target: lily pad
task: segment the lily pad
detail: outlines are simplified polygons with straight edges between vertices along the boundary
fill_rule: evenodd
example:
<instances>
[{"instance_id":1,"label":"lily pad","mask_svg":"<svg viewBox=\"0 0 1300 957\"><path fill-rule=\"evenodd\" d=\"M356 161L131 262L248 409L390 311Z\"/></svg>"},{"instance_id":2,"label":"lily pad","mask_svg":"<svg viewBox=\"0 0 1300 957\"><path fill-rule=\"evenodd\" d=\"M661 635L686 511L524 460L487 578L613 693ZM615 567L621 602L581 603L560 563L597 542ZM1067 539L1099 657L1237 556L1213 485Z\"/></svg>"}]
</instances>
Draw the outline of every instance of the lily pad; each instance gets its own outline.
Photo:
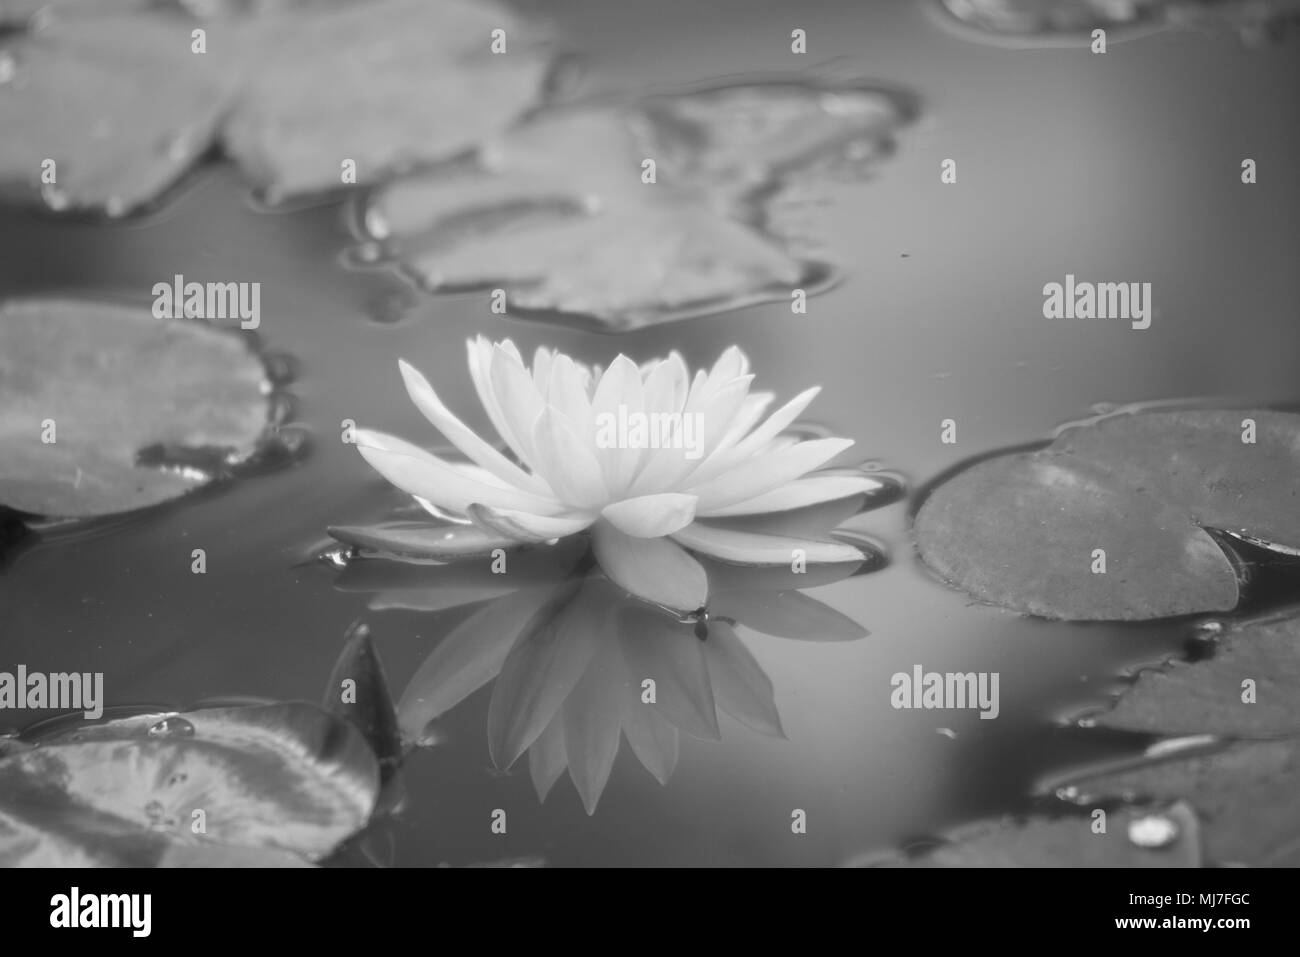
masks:
<instances>
[{"instance_id":1,"label":"lily pad","mask_svg":"<svg viewBox=\"0 0 1300 957\"><path fill-rule=\"evenodd\" d=\"M625 329L775 297L788 299L792 287L816 283L829 267L792 236L781 234L776 210L790 176L849 153L866 168L889 150L892 133L909 118L909 107L894 94L867 88L825 89L794 84L767 84L653 98L634 105L588 104L547 111L479 149L476 166L424 172L390 183L371 200L365 226L423 284L434 289L503 287L511 307L526 311L556 311L593 320L603 328ZM654 162L654 181L649 183L646 162Z\"/></svg>"},{"instance_id":2,"label":"lily pad","mask_svg":"<svg viewBox=\"0 0 1300 957\"><path fill-rule=\"evenodd\" d=\"M1240 585L1232 557L1207 529L1229 532L1289 551L1300 545L1300 415L1266 411L1185 410L1126 414L1065 431L1045 450L984 460L937 487L921 506L914 523L922 558L947 580L983 600L1043 617L1092 620L1143 619L1232 609L1239 603Z\"/></svg>"},{"instance_id":3,"label":"lily pad","mask_svg":"<svg viewBox=\"0 0 1300 957\"><path fill-rule=\"evenodd\" d=\"M268 425L268 381L263 363L239 336L190 320L158 320L143 309L68 300L26 300L0 305L0 503L25 512L78 518L126 511L165 502L210 482L216 470L252 456Z\"/></svg>"},{"instance_id":4,"label":"lily pad","mask_svg":"<svg viewBox=\"0 0 1300 957\"><path fill-rule=\"evenodd\" d=\"M1117 38L1136 36L1160 30L1223 26L1239 30L1245 39L1255 39L1268 34L1276 25L1300 13L1300 6L1293 0L1254 0L1245 3L1220 0L1003 0L935 0L944 18L976 38L1013 40L1023 43L1049 43L1069 41L1086 46L1091 29L1102 28Z\"/></svg>"},{"instance_id":5,"label":"lily pad","mask_svg":"<svg viewBox=\"0 0 1300 957\"><path fill-rule=\"evenodd\" d=\"M948 842L916 856L870 855L849 863L853 866L932 868L991 867L1134 867L1177 868L1200 867L1201 853L1198 820L1189 806L1179 802L1157 812L1139 808L1123 808L1110 812L1105 833L1094 832L1092 816L1034 817L1023 821L1007 820L974 823L951 833ZM1154 847L1130 838L1130 828L1141 827L1156 813L1170 833L1170 839Z\"/></svg>"},{"instance_id":6,"label":"lily pad","mask_svg":"<svg viewBox=\"0 0 1300 957\"><path fill-rule=\"evenodd\" d=\"M121 2L108 11L79 3L58 3L44 9L39 26L0 40L0 55L14 64L6 81L0 81L0 126L14 133L0 141L0 181L59 208L89 208L122 214L158 196L218 140L252 180L275 196L337 189L346 182L371 183L404 166L449 158L504 127L531 104L548 70L548 57L538 49L521 20L499 5L461 0L341 0L337 2L220 5L207 17L196 17L184 3L148 7ZM506 53L491 53L492 31L505 30ZM56 184L41 179L47 158L56 162ZM194 52L192 30L204 30L205 52ZM344 179L344 163L355 163L355 180Z\"/></svg>"},{"instance_id":7,"label":"lily pad","mask_svg":"<svg viewBox=\"0 0 1300 957\"><path fill-rule=\"evenodd\" d=\"M1300 866L1300 806L1295 798L1300 786L1300 741L1293 739L1238 743L1209 754L1145 764L1140 767L1076 779L1071 785L1087 798L1144 797L1159 800L1186 798L1201 816L1205 854L1216 864L1244 864L1252 866Z\"/></svg>"},{"instance_id":8,"label":"lily pad","mask_svg":"<svg viewBox=\"0 0 1300 957\"><path fill-rule=\"evenodd\" d=\"M0 760L0 865L54 866L234 863L237 858L262 865L292 855L318 861L368 821L378 793L379 771L375 757L352 725L305 704L286 704L139 716L70 730Z\"/></svg>"},{"instance_id":9,"label":"lily pad","mask_svg":"<svg viewBox=\"0 0 1300 957\"><path fill-rule=\"evenodd\" d=\"M1238 737L1263 737L1300 735L1300 617L1282 617L1231 626L1218 640L1212 658L1192 663L1177 660L1161 670L1142 671L1134 685L1120 697L1113 709L1093 719L1096 725L1115 729L1172 735L1209 733ZM1246 681L1252 682L1253 699L1249 703L1242 700Z\"/></svg>"}]
</instances>

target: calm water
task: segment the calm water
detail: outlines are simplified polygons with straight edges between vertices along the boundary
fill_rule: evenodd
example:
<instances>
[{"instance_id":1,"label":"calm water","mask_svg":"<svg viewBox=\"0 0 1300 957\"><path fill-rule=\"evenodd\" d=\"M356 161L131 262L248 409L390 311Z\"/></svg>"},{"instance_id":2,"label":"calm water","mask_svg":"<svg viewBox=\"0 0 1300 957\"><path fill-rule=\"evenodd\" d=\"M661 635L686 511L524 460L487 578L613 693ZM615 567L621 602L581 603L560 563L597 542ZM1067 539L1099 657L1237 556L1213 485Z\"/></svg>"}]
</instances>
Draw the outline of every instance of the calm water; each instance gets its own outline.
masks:
<instances>
[{"instance_id":1,"label":"calm water","mask_svg":"<svg viewBox=\"0 0 1300 957\"><path fill-rule=\"evenodd\" d=\"M1292 281L1299 256L1300 43L1246 49L1233 34L1165 34L1114 44L1106 56L1059 49L1013 51L964 41L936 28L918 5L712 1L614 5L588 1L528 4L553 18L588 62L583 90L638 91L790 70L853 68L919 94L923 113L872 182L831 187L825 225L847 276L799 317L779 302L615 338L491 316L485 297L413 294L397 276L342 267L352 237L345 203L272 213L256 210L229 168L207 168L159 215L119 225L68 224L0 209L0 295L75 291L147 301L150 286L179 272L196 279L261 281L264 346L297 358L294 421L312 436L301 462L131 519L51 534L12 554L0 575L0 667L104 672L109 704L185 704L230 694L319 700L350 621L366 617L397 692L461 613L366 612L366 596L335 589L333 570L308 560L329 523L364 519L392 501L383 483L339 437L343 418L434 442L394 372L399 355L419 365L459 413L483 426L464 366L463 339L481 332L604 362L620 350L642 360L679 347L694 366L737 342L750 354L761 386L787 396L817 381L826 386L812 414L918 487L962 460L998 447L1035 440L1097 405L1199 396L1300 402L1300 326ZM788 741L766 739L724 718L721 743L683 739L680 766L664 789L623 750L593 818L565 780L539 806L523 761L509 776L490 771L486 742L487 691L475 695L440 721L443 744L416 752L406 766L406 811L386 828L394 862L419 865L541 856L549 863L833 863L980 816L1028 807L1032 784L1046 773L1134 745L1062 725L1063 718L1104 702L1128 669L1181 649L1188 623L1123 626L1040 623L979 606L928 578L907 541L907 501L872 514L864 526L891 545L889 568L818 589L815 596L865 623L873 634L856 644L818 644L744 635L774 681ZM1084 279L1151 281L1156 309L1152 329L1041 318L1042 287L1070 272ZM919 663L928 670L1001 672L1001 717L890 709L889 676ZM1258 160L1260 184L1242 187L1237 172L1243 156ZM792 28L808 30L810 54L788 53ZM509 834L489 833L491 809L508 809ZM939 185L940 161L957 159L958 185ZM190 549L207 549L208 574L190 574ZM958 445L940 444L939 422L957 419ZM808 811L808 834L790 834L791 808Z\"/></svg>"}]
</instances>

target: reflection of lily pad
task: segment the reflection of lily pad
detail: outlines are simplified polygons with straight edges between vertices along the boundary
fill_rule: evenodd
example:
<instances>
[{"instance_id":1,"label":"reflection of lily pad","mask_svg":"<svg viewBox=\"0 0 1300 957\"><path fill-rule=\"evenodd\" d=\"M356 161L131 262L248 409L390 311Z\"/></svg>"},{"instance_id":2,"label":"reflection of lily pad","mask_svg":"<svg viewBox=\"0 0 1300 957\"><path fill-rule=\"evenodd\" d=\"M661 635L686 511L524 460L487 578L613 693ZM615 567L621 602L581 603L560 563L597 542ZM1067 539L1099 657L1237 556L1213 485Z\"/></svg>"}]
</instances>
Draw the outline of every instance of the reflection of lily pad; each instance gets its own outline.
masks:
<instances>
[{"instance_id":1,"label":"reflection of lily pad","mask_svg":"<svg viewBox=\"0 0 1300 957\"><path fill-rule=\"evenodd\" d=\"M1079 793L1091 799L1111 796L1146 797L1161 800L1177 797L1190 801L1201 817L1206 855L1217 864L1246 864L1254 866L1300 866L1300 805L1295 797L1300 789L1300 747L1294 739L1239 743L1210 754L1145 764L1137 768L1078 779L1072 783Z\"/></svg>"},{"instance_id":2,"label":"reflection of lily pad","mask_svg":"<svg viewBox=\"0 0 1300 957\"><path fill-rule=\"evenodd\" d=\"M1219 639L1212 658L1192 663L1178 661L1159 671L1143 671L1132 688L1123 694L1113 709L1094 719L1097 725L1116 729L1166 734L1192 734L1209 733L1239 737L1300 735L1300 618L1291 617L1253 622L1234 627ZM1253 700L1243 701L1246 681L1250 681Z\"/></svg>"},{"instance_id":3,"label":"reflection of lily pad","mask_svg":"<svg viewBox=\"0 0 1300 957\"><path fill-rule=\"evenodd\" d=\"M1163 826L1167 827L1170 839L1152 847L1130 838L1130 828L1141 828L1153 812L1134 808L1124 808L1110 812L1104 833L1097 833L1091 815L1073 815L1055 818L1037 817L1021 822L1012 821L978 822L949 834L949 842L911 858L897 855L870 855L849 863L860 866L919 867L924 868L979 867L1200 867L1200 843L1196 815L1180 802L1158 813Z\"/></svg>"},{"instance_id":4,"label":"reflection of lily pad","mask_svg":"<svg viewBox=\"0 0 1300 957\"><path fill-rule=\"evenodd\" d=\"M1046 617L1081 619L1141 619L1234 608L1239 600L1238 580L1230 559L1205 529L1224 530L1284 548L1300 547L1300 416L1266 411L1190 411L1126 414L1069 430L1040 452L990 459L967 469L933 491L916 516L915 531L921 555L941 576L986 601Z\"/></svg>"},{"instance_id":5,"label":"reflection of lily pad","mask_svg":"<svg viewBox=\"0 0 1300 957\"><path fill-rule=\"evenodd\" d=\"M200 20L179 4L169 9L103 10L84 4L53 4L39 27L0 41L0 56L13 57L15 75L0 86L0 126L13 134L0 139L0 183L19 184L57 206L100 208L119 214L148 201L172 183L218 139L256 182L279 194L317 191L342 186L344 160L356 162L355 182L369 183L401 166L449 157L504 127L531 102L545 75L546 58L530 47L520 21L501 6L464 0L352 0L301 4L272 4L256 16L230 9ZM494 29L506 30L507 53L493 56L490 46ZM42 183L42 162L56 160L56 186ZM192 29L206 30L206 53L192 52Z\"/></svg>"},{"instance_id":6,"label":"reflection of lily pad","mask_svg":"<svg viewBox=\"0 0 1300 957\"><path fill-rule=\"evenodd\" d=\"M252 454L267 425L268 405L265 369L241 338L190 320L157 320L142 309L58 300L30 300L0 306L0 503L22 511L59 516L90 516L125 511L164 502L209 482L213 476L200 466L219 467L244 460Z\"/></svg>"},{"instance_id":7,"label":"reflection of lily pad","mask_svg":"<svg viewBox=\"0 0 1300 957\"><path fill-rule=\"evenodd\" d=\"M378 767L374 756L353 727L303 703L138 716L66 732L0 760L0 863L7 865L108 865L272 863L289 854L317 861L367 822L378 794Z\"/></svg>"},{"instance_id":8,"label":"reflection of lily pad","mask_svg":"<svg viewBox=\"0 0 1300 957\"><path fill-rule=\"evenodd\" d=\"M895 97L870 89L831 89L774 84L651 99L634 107L591 105L547 112L482 148L476 169L426 172L391 183L374 198L365 220L370 233L388 243L405 268L433 288L503 287L512 305L525 310L552 310L594 318L612 328L625 328L770 297L788 298L792 287L811 283L818 268L789 240L757 226L775 221L770 204L788 174L848 152L864 166L888 149L891 134L906 118L906 109ZM647 159L656 163L654 183L642 180Z\"/></svg>"}]
</instances>

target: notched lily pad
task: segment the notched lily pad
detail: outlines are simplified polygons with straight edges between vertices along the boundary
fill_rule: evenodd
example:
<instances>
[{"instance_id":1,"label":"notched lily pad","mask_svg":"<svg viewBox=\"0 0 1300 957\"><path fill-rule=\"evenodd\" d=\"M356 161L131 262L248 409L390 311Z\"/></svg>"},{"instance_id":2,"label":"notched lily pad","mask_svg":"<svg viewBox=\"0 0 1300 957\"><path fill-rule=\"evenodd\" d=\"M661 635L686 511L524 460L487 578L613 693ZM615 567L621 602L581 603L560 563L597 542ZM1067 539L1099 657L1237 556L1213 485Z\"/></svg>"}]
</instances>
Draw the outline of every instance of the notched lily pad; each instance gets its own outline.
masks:
<instances>
[{"instance_id":1,"label":"notched lily pad","mask_svg":"<svg viewBox=\"0 0 1300 957\"><path fill-rule=\"evenodd\" d=\"M339 0L335 2L192 5L173 1L147 5L123 1L108 9L83 3L45 4L37 21L14 14L5 22L28 26L0 39L0 127L10 132L0 142L0 184L57 209L93 209L121 215L157 197L218 141L254 181L276 197L338 188L347 183L369 183L413 163L449 158L504 127L533 102L550 62L519 18L500 5L453 0ZM492 31L505 30L506 53L491 53ZM195 52L192 30L204 30L205 52ZM55 160L55 184L48 183L45 160ZM355 179L345 179L345 161L355 163ZM20 14L37 6L24 0Z\"/></svg>"},{"instance_id":2,"label":"notched lily pad","mask_svg":"<svg viewBox=\"0 0 1300 957\"><path fill-rule=\"evenodd\" d=\"M1145 764L1136 768L1078 778L1071 784L1084 798L1142 797L1160 800L1185 797L1194 807L1202 820L1203 843L1207 857L1216 864L1244 864L1252 866L1300 866L1300 806L1295 798L1300 788L1300 741L1293 739L1238 743L1209 754Z\"/></svg>"},{"instance_id":3,"label":"notched lily pad","mask_svg":"<svg viewBox=\"0 0 1300 957\"><path fill-rule=\"evenodd\" d=\"M867 88L833 89L774 83L651 98L634 105L589 104L547 111L481 148L473 165L426 171L391 183L373 198L365 218L366 229L422 284L434 289L503 288L512 309L559 312L595 321L602 328L623 329L790 295L791 287L823 283L831 269L805 237L796 237L781 213L790 177L847 157L864 169L889 150L895 130L910 118L911 106L895 94Z\"/></svg>"},{"instance_id":4,"label":"notched lily pad","mask_svg":"<svg viewBox=\"0 0 1300 957\"><path fill-rule=\"evenodd\" d=\"M1144 671L1111 710L1093 719L1094 724L1115 729L1171 735L1211 733L1236 737L1262 737L1300 735L1300 617L1282 617L1234 625L1219 638L1212 658L1192 663L1177 660L1162 670Z\"/></svg>"},{"instance_id":5,"label":"notched lily pad","mask_svg":"<svg viewBox=\"0 0 1300 957\"><path fill-rule=\"evenodd\" d=\"M942 577L985 601L1044 617L1089 620L1142 619L1233 609L1241 596L1234 558L1207 529L1231 532L1289 551L1300 545L1300 416L1270 411L1186 410L1124 414L1066 431L1041 451L987 459L957 474L932 492L916 515L915 532L921 556Z\"/></svg>"},{"instance_id":6,"label":"notched lily pad","mask_svg":"<svg viewBox=\"0 0 1300 957\"><path fill-rule=\"evenodd\" d=\"M0 505L42 515L80 517L123 512L167 501L210 482L216 468L242 462L254 453L268 426L269 387L262 361L240 337L190 320L158 320L142 309L68 300L25 300L0 305Z\"/></svg>"},{"instance_id":7,"label":"notched lily pad","mask_svg":"<svg viewBox=\"0 0 1300 957\"><path fill-rule=\"evenodd\" d=\"M1031 818L1020 822L1013 820L978 822L953 832L947 842L915 856L873 854L850 862L850 866L931 868L992 867L1125 867L1182 868L1200 866L1201 854L1198 822L1195 813L1181 801L1157 812L1138 808L1122 808L1110 812L1105 833L1096 833L1091 815ZM1156 812L1165 823L1168 839L1155 845L1130 837L1131 828L1141 828Z\"/></svg>"},{"instance_id":8,"label":"notched lily pad","mask_svg":"<svg viewBox=\"0 0 1300 957\"><path fill-rule=\"evenodd\" d=\"M303 703L137 716L67 731L0 760L0 865L63 866L286 864L291 856L318 861L368 821L378 793L379 771L375 757L353 726Z\"/></svg>"}]
</instances>

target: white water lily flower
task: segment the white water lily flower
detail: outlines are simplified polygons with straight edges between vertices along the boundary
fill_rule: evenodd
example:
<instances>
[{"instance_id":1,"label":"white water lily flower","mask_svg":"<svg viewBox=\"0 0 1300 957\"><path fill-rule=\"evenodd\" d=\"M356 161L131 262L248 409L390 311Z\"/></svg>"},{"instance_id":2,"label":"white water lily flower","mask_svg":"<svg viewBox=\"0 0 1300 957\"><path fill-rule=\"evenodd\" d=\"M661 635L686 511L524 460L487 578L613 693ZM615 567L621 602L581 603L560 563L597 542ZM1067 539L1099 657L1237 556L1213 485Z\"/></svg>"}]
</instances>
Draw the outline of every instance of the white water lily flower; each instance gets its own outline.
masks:
<instances>
[{"instance_id":1,"label":"white water lily flower","mask_svg":"<svg viewBox=\"0 0 1300 957\"><path fill-rule=\"evenodd\" d=\"M640 365L621 354L603 372L543 347L536 351L531 371L510 339L495 344L482 337L468 342L469 369L477 395L514 461L457 419L418 371L403 360L398 364L412 402L470 462L448 461L396 437L362 428L356 435L358 450L381 475L434 511L466 517L503 545L545 542L589 530L596 559L608 578L636 595L670 607L693 611L705 605L708 589L706 573L689 551L736 563L775 564L864 561L864 553L847 544L745 532L711 524L707 520L785 511L856 495L880 486L866 474L815 471L853 444L848 438L799 439L783 434L817 395L818 387L803 392L762 420L773 393L752 392L748 360L737 346L727 349L710 370L691 374L679 353ZM650 431L614 427L651 421ZM674 432L660 428L669 421L683 424Z\"/></svg>"}]
</instances>

